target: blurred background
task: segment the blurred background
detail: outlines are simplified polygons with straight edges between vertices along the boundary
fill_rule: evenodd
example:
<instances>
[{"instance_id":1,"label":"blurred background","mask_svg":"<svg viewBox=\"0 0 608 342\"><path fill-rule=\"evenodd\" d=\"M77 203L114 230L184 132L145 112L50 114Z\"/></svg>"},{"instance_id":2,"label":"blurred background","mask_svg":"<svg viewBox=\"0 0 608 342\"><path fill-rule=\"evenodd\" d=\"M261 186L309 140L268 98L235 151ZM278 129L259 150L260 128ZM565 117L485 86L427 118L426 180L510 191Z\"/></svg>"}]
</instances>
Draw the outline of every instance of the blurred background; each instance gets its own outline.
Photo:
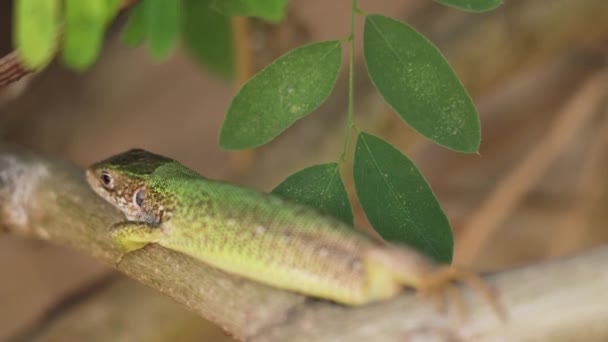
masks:
<instances>
[{"instance_id":1,"label":"blurred background","mask_svg":"<svg viewBox=\"0 0 608 342\"><path fill-rule=\"evenodd\" d=\"M452 224L456 239L457 261L480 271L498 271L575 253L608 242L608 212L603 204L608 198L608 86L601 97L585 94L599 91L588 86L588 81L608 66L608 2L604 0L510 0L496 10L483 14L464 13L426 0L361 0L359 5L365 12L385 14L407 21L438 45L478 105L482 123L482 143L479 155L458 154L436 146L409 129L382 100L366 76L361 50L357 50L355 120L361 128L384 137L415 161L431 185ZM286 21L275 26L252 19L234 19L237 71L233 81L223 80L179 47L168 61L156 64L144 48L128 49L118 39L125 17L121 14L109 30L102 54L94 68L78 74L55 62L41 72L0 88L0 133L2 141L20 145L40 153L58 156L85 168L92 162L137 146L171 157L211 178L219 178L269 191L288 175L309 165L337 160L341 150L346 119L347 96L346 49L342 75L330 99L313 114L300 121L267 146L251 151L229 153L218 149L218 134L224 113L239 84L286 51L309 42L348 36L351 1L291 0ZM87 256L57 245L0 235L0 339L77 340L94 336L99 340L208 340L230 339L219 330L162 295L128 279ZM0 2L0 57L11 53L11 0ZM362 229L370 229L353 196L356 220ZM350 195L355 194L347 164L342 172ZM359 17L356 35L361 38L363 24Z\"/></svg>"}]
</instances>

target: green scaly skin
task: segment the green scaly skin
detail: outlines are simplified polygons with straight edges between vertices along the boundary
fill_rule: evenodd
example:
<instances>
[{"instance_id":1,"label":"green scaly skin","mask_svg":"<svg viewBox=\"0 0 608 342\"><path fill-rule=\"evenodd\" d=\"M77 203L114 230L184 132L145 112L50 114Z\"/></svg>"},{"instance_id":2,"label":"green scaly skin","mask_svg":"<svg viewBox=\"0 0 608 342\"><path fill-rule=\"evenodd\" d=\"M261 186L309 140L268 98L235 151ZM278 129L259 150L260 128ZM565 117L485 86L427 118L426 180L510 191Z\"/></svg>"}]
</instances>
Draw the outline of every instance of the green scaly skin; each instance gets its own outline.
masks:
<instances>
[{"instance_id":1,"label":"green scaly skin","mask_svg":"<svg viewBox=\"0 0 608 342\"><path fill-rule=\"evenodd\" d=\"M394 297L402 288L407 286L424 290L443 281L433 283L430 276L436 269L432 263L410 249L383 244L361 233L333 218L322 214L311 208L284 200L276 196L214 180L207 179L173 160L141 150L131 150L90 166L87 172L87 179L94 191L122 211L129 220L112 225L111 238L126 254L152 243L183 253L227 272L273 286L349 305L358 305Z\"/></svg>"}]
</instances>

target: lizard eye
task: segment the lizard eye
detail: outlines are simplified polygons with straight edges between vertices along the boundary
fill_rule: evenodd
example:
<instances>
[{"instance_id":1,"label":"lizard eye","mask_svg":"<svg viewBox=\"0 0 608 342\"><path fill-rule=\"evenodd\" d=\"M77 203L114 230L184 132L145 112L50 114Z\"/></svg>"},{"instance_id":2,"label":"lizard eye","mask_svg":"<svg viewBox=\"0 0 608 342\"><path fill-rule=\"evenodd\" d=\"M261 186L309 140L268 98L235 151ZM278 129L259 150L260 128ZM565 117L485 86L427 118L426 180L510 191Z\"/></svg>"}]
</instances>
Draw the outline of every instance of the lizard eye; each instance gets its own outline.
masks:
<instances>
[{"instance_id":1,"label":"lizard eye","mask_svg":"<svg viewBox=\"0 0 608 342\"><path fill-rule=\"evenodd\" d=\"M105 188L112 189L114 186L113 179L109 173L105 171L103 171L100 177L102 183Z\"/></svg>"},{"instance_id":2,"label":"lizard eye","mask_svg":"<svg viewBox=\"0 0 608 342\"><path fill-rule=\"evenodd\" d=\"M143 189L139 189L134 195L134 201L137 206L140 207L143 205L145 198L145 190Z\"/></svg>"}]
</instances>

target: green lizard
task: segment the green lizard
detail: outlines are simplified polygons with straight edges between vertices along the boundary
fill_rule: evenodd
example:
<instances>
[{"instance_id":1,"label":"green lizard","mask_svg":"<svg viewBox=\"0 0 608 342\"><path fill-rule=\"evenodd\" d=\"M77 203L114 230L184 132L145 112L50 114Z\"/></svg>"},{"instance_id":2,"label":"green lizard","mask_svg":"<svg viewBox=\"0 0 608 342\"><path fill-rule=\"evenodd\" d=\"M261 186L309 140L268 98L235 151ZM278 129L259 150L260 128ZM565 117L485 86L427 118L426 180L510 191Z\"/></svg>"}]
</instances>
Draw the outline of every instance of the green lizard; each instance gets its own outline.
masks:
<instances>
[{"instance_id":1,"label":"green lizard","mask_svg":"<svg viewBox=\"0 0 608 342\"><path fill-rule=\"evenodd\" d=\"M268 194L226 183L207 179L171 159L141 150L131 150L95 164L87 169L87 180L95 192L122 211L128 220L114 224L110 230L111 238L124 254L141 248L152 242L169 249L186 254L221 270L276 287L353 306L395 297L403 287L410 287L427 294L445 294L454 281L463 280L487 295L494 306L498 306L489 289L475 275L452 267L436 265L418 253L406 247L391 246L376 240L331 217L321 214L314 209Z\"/></svg>"}]
</instances>

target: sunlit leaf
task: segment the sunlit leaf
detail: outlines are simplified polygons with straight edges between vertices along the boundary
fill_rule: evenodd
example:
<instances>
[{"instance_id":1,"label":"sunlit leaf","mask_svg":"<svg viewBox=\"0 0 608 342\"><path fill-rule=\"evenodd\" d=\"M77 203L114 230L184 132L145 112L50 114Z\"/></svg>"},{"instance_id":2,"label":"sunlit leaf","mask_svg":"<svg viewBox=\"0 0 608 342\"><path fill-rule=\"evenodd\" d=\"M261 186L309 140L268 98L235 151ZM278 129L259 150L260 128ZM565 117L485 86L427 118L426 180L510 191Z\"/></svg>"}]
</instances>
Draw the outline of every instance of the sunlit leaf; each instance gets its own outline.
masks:
<instances>
[{"instance_id":1,"label":"sunlit leaf","mask_svg":"<svg viewBox=\"0 0 608 342\"><path fill-rule=\"evenodd\" d=\"M107 19L107 8L106 0L64 0L64 9L65 13L64 26L63 45L61 51L62 61L67 65L76 70L84 70L92 65L97 58L101 49L103 42Z\"/></svg>"},{"instance_id":2,"label":"sunlit leaf","mask_svg":"<svg viewBox=\"0 0 608 342\"><path fill-rule=\"evenodd\" d=\"M426 137L441 145L457 151L468 152L477 152L480 142L480 125L477 111L470 97L445 59L434 45L408 25L394 19L378 15L371 15L366 18L364 33L364 55L370 77L377 90L405 122Z\"/></svg>"},{"instance_id":3,"label":"sunlit leaf","mask_svg":"<svg viewBox=\"0 0 608 342\"><path fill-rule=\"evenodd\" d=\"M262 145L270 141L299 119L310 113L321 105L328 97L335 84L340 68L342 54L340 41L327 41L312 44L292 50L275 61L248 81L233 99L224 120L220 135L220 144L222 148L234 150L250 148Z\"/></svg>"},{"instance_id":4,"label":"sunlit leaf","mask_svg":"<svg viewBox=\"0 0 608 342\"><path fill-rule=\"evenodd\" d=\"M353 224L353 215L352 210L348 196L339 172L339 167L337 163L329 163L312 166L299 171L291 175L273 190L273 193L280 196L315 208L323 213L331 215L352 226Z\"/></svg>"},{"instance_id":5,"label":"sunlit leaf","mask_svg":"<svg viewBox=\"0 0 608 342\"><path fill-rule=\"evenodd\" d=\"M122 0L102 0L105 4L106 14L105 13L106 21L108 24L110 22L114 19L118 13L120 9L122 4Z\"/></svg>"},{"instance_id":6,"label":"sunlit leaf","mask_svg":"<svg viewBox=\"0 0 608 342\"><path fill-rule=\"evenodd\" d=\"M59 28L59 16L60 4L59 0L15 0L14 15L14 32L13 41L19 55L20 59L27 68L34 69L38 69L43 67L50 62L53 57L57 43Z\"/></svg>"},{"instance_id":7,"label":"sunlit leaf","mask_svg":"<svg viewBox=\"0 0 608 342\"><path fill-rule=\"evenodd\" d=\"M434 194L423 176L412 161L391 145L379 138L367 133L360 133L356 146L354 161L354 179L356 192L360 203L367 218L374 228L385 240L395 243L404 243L418 250L439 262L446 263L451 262L453 250L453 237L450 225Z\"/></svg>"}]
</instances>

